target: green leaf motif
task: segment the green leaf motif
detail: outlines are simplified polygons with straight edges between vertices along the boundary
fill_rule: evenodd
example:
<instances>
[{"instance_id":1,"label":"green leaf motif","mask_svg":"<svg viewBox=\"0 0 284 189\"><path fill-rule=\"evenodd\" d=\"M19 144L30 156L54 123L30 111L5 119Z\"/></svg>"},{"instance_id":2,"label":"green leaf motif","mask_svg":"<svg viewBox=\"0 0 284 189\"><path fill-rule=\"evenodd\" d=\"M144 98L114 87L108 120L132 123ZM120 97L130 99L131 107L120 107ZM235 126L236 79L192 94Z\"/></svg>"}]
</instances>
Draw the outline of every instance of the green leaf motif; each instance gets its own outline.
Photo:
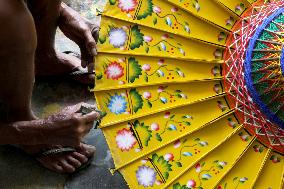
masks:
<instances>
[{"instance_id":1,"label":"green leaf motif","mask_svg":"<svg viewBox=\"0 0 284 189\"><path fill-rule=\"evenodd\" d=\"M142 69L140 64L139 66L139 62L133 57L131 57L128 59L129 69L128 73L129 79L129 81L132 83L142 75Z\"/></svg>"},{"instance_id":2,"label":"green leaf motif","mask_svg":"<svg viewBox=\"0 0 284 189\"><path fill-rule=\"evenodd\" d=\"M157 17L154 17L153 20L153 24L156 25L157 23Z\"/></svg>"},{"instance_id":3,"label":"green leaf motif","mask_svg":"<svg viewBox=\"0 0 284 189\"><path fill-rule=\"evenodd\" d=\"M192 124L189 122L185 122L183 123L187 126L190 126Z\"/></svg>"},{"instance_id":4,"label":"green leaf motif","mask_svg":"<svg viewBox=\"0 0 284 189\"><path fill-rule=\"evenodd\" d=\"M104 44L106 41L106 36L104 35L100 35L98 41L99 39L100 44Z\"/></svg>"},{"instance_id":5,"label":"green leaf motif","mask_svg":"<svg viewBox=\"0 0 284 189\"><path fill-rule=\"evenodd\" d=\"M156 153L152 155L152 160L155 165L159 170L162 174L165 180L167 180L169 177L169 172L173 170L171 169L172 165L168 163L169 162L165 160L163 156L158 156Z\"/></svg>"},{"instance_id":6,"label":"green leaf motif","mask_svg":"<svg viewBox=\"0 0 284 189\"><path fill-rule=\"evenodd\" d=\"M137 48L138 48L143 45L144 40L143 38L144 34L141 33L139 28L138 25L134 25L131 29L131 42L129 46L131 50L133 50Z\"/></svg>"},{"instance_id":7,"label":"green leaf motif","mask_svg":"<svg viewBox=\"0 0 284 189\"><path fill-rule=\"evenodd\" d=\"M181 189L181 185L178 183L177 183L173 185L173 189Z\"/></svg>"},{"instance_id":8,"label":"green leaf motif","mask_svg":"<svg viewBox=\"0 0 284 189\"><path fill-rule=\"evenodd\" d=\"M111 5L115 5L116 4L116 0L109 0L109 2Z\"/></svg>"},{"instance_id":9,"label":"green leaf motif","mask_svg":"<svg viewBox=\"0 0 284 189\"><path fill-rule=\"evenodd\" d=\"M147 75L145 75L144 78L145 82L148 82L148 78L149 79Z\"/></svg>"},{"instance_id":10,"label":"green leaf motif","mask_svg":"<svg viewBox=\"0 0 284 189\"><path fill-rule=\"evenodd\" d=\"M148 53L149 51L149 47L145 47L145 52Z\"/></svg>"},{"instance_id":11,"label":"green leaf motif","mask_svg":"<svg viewBox=\"0 0 284 189\"><path fill-rule=\"evenodd\" d=\"M137 119L134 123L134 127L139 136L139 137L141 141L144 146L148 146L148 144L152 137L152 132L149 128L149 126L147 126L143 123L140 123Z\"/></svg>"},{"instance_id":12,"label":"green leaf motif","mask_svg":"<svg viewBox=\"0 0 284 189\"><path fill-rule=\"evenodd\" d=\"M98 73L96 73L96 78L97 80L101 80L103 76L104 75L100 72Z\"/></svg>"},{"instance_id":13,"label":"green leaf motif","mask_svg":"<svg viewBox=\"0 0 284 189\"><path fill-rule=\"evenodd\" d=\"M179 183L177 183L173 185L173 189L189 189L186 185L182 185Z\"/></svg>"},{"instance_id":14,"label":"green leaf motif","mask_svg":"<svg viewBox=\"0 0 284 189\"><path fill-rule=\"evenodd\" d=\"M148 101L147 100L147 104L149 108L152 108L152 103Z\"/></svg>"},{"instance_id":15,"label":"green leaf motif","mask_svg":"<svg viewBox=\"0 0 284 189\"><path fill-rule=\"evenodd\" d=\"M140 110L138 109L142 109L143 105L143 101L142 97L138 92L136 89L131 89L129 93L130 99L131 97L133 111L136 113Z\"/></svg>"},{"instance_id":16,"label":"green leaf motif","mask_svg":"<svg viewBox=\"0 0 284 189\"><path fill-rule=\"evenodd\" d=\"M182 167L182 163L180 162L176 162L177 167Z\"/></svg>"},{"instance_id":17,"label":"green leaf motif","mask_svg":"<svg viewBox=\"0 0 284 189\"><path fill-rule=\"evenodd\" d=\"M147 17L152 15L153 11L153 5L152 0L144 0L141 2L141 6L139 11L138 12L137 18L138 20L145 19Z\"/></svg>"},{"instance_id":18,"label":"green leaf motif","mask_svg":"<svg viewBox=\"0 0 284 189\"><path fill-rule=\"evenodd\" d=\"M162 140L161 136L159 135L161 134L156 133L155 136L157 140L161 142Z\"/></svg>"}]
</instances>

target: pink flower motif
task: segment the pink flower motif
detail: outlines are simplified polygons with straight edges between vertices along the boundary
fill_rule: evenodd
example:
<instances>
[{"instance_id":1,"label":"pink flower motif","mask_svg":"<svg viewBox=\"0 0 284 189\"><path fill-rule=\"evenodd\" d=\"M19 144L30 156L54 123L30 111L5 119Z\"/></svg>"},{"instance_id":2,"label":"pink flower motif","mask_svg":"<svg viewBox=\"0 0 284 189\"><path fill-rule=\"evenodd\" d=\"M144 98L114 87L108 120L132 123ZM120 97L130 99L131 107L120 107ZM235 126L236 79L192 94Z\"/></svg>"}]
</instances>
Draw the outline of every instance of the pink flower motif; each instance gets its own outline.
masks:
<instances>
[{"instance_id":1,"label":"pink flower motif","mask_svg":"<svg viewBox=\"0 0 284 189\"><path fill-rule=\"evenodd\" d=\"M123 151L128 151L134 147L134 146L137 142L136 138L135 138L132 133L129 129L125 129L125 128L123 129L118 131L116 137L116 141L118 148L122 150Z\"/></svg>"},{"instance_id":2,"label":"pink flower motif","mask_svg":"<svg viewBox=\"0 0 284 189\"><path fill-rule=\"evenodd\" d=\"M162 181L158 180L154 183L159 186L160 185L162 184Z\"/></svg>"},{"instance_id":3,"label":"pink flower motif","mask_svg":"<svg viewBox=\"0 0 284 189\"><path fill-rule=\"evenodd\" d=\"M174 155L172 153L168 153L164 155L164 159L167 161L172 161L174 159Z\"/></svg>"},{"instance_id":4,"label":"pink flower motif","mask_svg":"<svg viewBox=\"0 0 284 189\"><path fill-rule=\"evenodd\" d=\"M143 164L146 164L148 160L146 159L145 159L141 160L142 165Z\"/></svg>"},{"instance_id":5,"label":"pink flower motif","mask_svg":"<svg viewBox=\"0 0 284 189\"><path fill-rule=\"evenodd\" d=\"M212 68L211 73L215 76L218 74L220 74L220 68L216 66L217 67Z\"/></svg>"},{"instance_id":6,"label":"pink flower motif","mask_svg":"<svg viewBox=\"0 0 284 189\"><path fill-rule=\"evenodd\" d=\"M222 161L218 163L219 165L223 167L227 165L227 162Z\"/></svg>"},{"instance_id":7,"label":"pink flower motif","mask_svg":"<svg viewBox=\"0 0 284 189\"><path fill-rule=\"evenodd\" d=\"M117 80L123 76L124 74L124 69L120 64L115 61L111 63L107 66L107 67L105 71L105 75L106 74L108 79Z\"/></svg>"},{"instance_id":8,"label":"pink flower motif","mask_svg":"<svg viewBox=\"0 0 284 189\"><path fill-rule=\"evenodd\" d=\"M176 8L178 7L174 7L170 10L175 13L176 12L180 9Z\"/></svg>"},{"instance_id":9,"label":"pink flower motif","mask_svg":"<svg viewBox=\"0 0 284 189\"><path fill-rule=\"evenodd\" d=\"M169 118L170 116L170 112L166 112L164 116L164 118Z\"/></svg>"},{"instance_id":10,"label":"pink flower motif","mask_svg":"<svg viewBox=\"0 0 284 189\"><path fill-rule=\"evenodd\" d=\"M124 85L126 83L123 81L119 81L119 85Z\"/></svg>"},{"instance_id":11,"label":"pink flower motif","mask_svg":"<svg viewBox=\"0 0 284 189\"><path fill-rule=\"evenodd\" d=\"M178 140L174 142L174 148L179 148L181 146L181 142L182 141Z\"/></svg>"},{"instance_id":12,"label":"pink flower motif","mask_svg":"<svg viewBox=\"0 0 284 189\"><path fill-rule=\"evenodd\" d=\"M151 126L151 130L154 131L158 131L160 129L159 124L155 123L152 123Z\"/></svg>"},{"instance_id":13,"label":"pink flower motif","mask_svg":"<svg viewBox=\"0 0 284 189\"><path fill-rule=\"evenodd\" d=\"M160 86L158 89L158 93L164 92L165 88L166 87Z\"/></svg>"},{"instance_id":14,"label":"pink flower motif","mask_svg":"<svg viewBox=\"0 0 284 189\"><path fill-rule=\"evenodd\" d=\"M161 39L162 37L162 40L167 40L170 36L167 34L163 34L165 35L162 35Z\"/></svg>"},{"instance_id":15,"label":"pink flower motif","mask_svg":"<svg viewBox=\"0 0 284 189\"><path fill-rule=\"evenodd\" d=\"M164 64L165 60L164 59L160 59L158 62L159 67L160 66Z\"/></svg>"},{"instance_id":16,"label":"pink flower motif","mask_svg":"<svg viewBox=\"0 0 284 189\"><path fill-rule=\"evenodd\" d=\"M199 163L195 165L195 168L197 173L201 171L201 167L200 163Z\"/></svg>"},{"instance_id":17,"label":"pink flower motif","mask_svg":"<svg viewBox=\"0 0 284 189\"><path fill-rule=\"evenodd\" d=\"M245 134L243 135L242 135L239 137L243 140L241 141L247 142L249 139L249 135Z\"/></svg>"},{"instance_id":18,"label":"pink flower motif","mask_svg":"<svg viewBox=\"0 0 284 189\"><path fill-rule=\"evenodd\" d=\"M144 91L143 96L145 99L150 99L151 97L151 93L149 92L145 92Z\"/></svg>"},{"instance_id":19,"label":"pink flower motif","mask_svg":"<svg viewBox=\"0 0 284 189\"><path fill-rule=\"evenodd\" d=\"M152 41L154 39L150 36L144 36L143 38L145 42L149 42L148 43Z\"/></svg>"},{"instance_id":20,"label":"pink flower motif","mask_svg":"<svg viewBox=\"0 0 284 189\"><path fill-rule=\"evenodd\" d=\"M222 50L218 49L214 51L214 55L216 59L222 58L223 54Z\"/></svg>"},{"instance_id":21,"label":"pink flower motif","mask_svg":"<svg viewBox=\"0 0 284 189\"><path fill-rule=\"evenodd\" d=\"M151 70L151 66L148 64L144 64L142 67L143 70L146 71L150 71Z\"/></svg>"},{"instance_id":22,"label":"pink flower motif","mask_svg":"<svg viewBox=\"0 0 284 189\"><path fill-rule=\"evenodd\" d=\"M195 180L191 180L193 179L189 180L187 183L187 186L189 189L196 188L196 184Z\"/></svg>"},{"instance_id":23,"label":"pink flower motif","mask_svg":"<svg viewBox=\"0 0 284 189\"><path fill-rule=\"evenodd\" d=\"M128 13L135 10L135 6L136 7L138 3L137 0L119 0L118 5L118 6L123 12L127 12Z\"/></svg>"},{"instance_id":24,"label":"pink flower motif","mask_svg":"<svg viewBox=\"0 0 284 189\"><path fill-rule=\"evenodd\" d=\"M153 9L154 13L159 13L157 14L161 13L161 8L157 6L154 6Z\"/></svg>"},{"instance_id":25,"label":"pink flower motif","mask_svg":"<svg viewBox=\"0 0 284 189\"><path fill-rule=\"evenodd\" d=\"M228 18L226 21L226 25L228 26L232 26L234 22L234 18L232 17Z\"/></svg>"}]
</instances>

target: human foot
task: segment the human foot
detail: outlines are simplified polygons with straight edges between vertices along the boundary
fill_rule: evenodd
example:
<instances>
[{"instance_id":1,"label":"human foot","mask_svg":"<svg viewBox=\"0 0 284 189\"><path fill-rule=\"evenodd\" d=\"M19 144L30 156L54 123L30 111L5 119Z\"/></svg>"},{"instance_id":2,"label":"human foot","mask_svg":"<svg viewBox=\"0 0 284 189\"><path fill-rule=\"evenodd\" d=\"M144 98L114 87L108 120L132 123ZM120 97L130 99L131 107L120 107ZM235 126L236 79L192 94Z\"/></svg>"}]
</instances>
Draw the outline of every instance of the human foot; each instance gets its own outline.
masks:
<instances>
[{"instance_id":1,"label":"human foot","mask_svg":"<svg viewBox=\"0 0 284 189\"><path fill-rule=\"evenodd\" d=\"M52 154L45 156L38 156L39 153L41 153L44 146L40 145L34 146L23 146L22 149L23 150L28 154L33 156L33 155L37 154L35 158L42 166L52 171L59 173L73 173L81 167L85 165L93 156L95 152L95 148L96 147L82 143L81 142L80 146L75 149L77 151L71 152L61 153L52 155ZM58 146L57 146L52 148L56 149L60 149L62 147Z\"/></svg>"},{"instance_id":2,"label":"human foot","mask_svg":"<svg viewBox=\"0 0 284 189\"><path fill-rule=\"evenodd\" d=\"M54 49L50 50L50 51L46 50L45 52L41 52L37 51L35 59L35 70L36 76L41 77L41 76L45 77L52 76L57 76L68 75L73 79L81 83L86 84L93 84L94 82L94 74L74 75L70 75L74 72L79 71L87 72L87 68L82 68L80 59L74 56L64 53L59 52L55 52Z\"/></svg>"},{"instance_id":3,"label":"human foot","mask_svg":"<svg viewBox=\"0 0 284 189\"><path fill-rule=\"evenodd\" d=\"M36 22L38 33L39 43L36 51L35 64L35 70L37 76L51 76L71 73L75 71L82 71L92 73L94 68L94 56L97 55L96 46L96 40L98 37L98 33L99 27L88 20L81 17L80 14L75 11L63 3L62 2L60 10L60 15L58 19L57 23L59 27L66 36L73 41L79 46L81 53L81 60L80 60L74 56L68 55L64 53L56 52L54 48L54 40L50 40L54 36L46 37L41 37L42 32L39 31L44 30L41 25L42 22ZM82 83L89 84L94 84L94 74L85 74L83 75L73 75L72 78Z\"/></svg>"}]
</instances>

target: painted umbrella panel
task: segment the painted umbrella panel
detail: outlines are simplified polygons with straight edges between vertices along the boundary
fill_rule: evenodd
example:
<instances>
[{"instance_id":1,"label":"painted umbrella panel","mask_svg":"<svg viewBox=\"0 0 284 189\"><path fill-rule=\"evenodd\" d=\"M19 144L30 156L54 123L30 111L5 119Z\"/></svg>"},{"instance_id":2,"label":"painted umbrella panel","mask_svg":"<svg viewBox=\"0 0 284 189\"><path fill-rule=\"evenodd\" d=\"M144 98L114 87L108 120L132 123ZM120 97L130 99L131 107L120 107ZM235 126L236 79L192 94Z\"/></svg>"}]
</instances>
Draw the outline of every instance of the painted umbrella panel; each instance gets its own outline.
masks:
<instances>
[{"instance_id":1,"label":"painted umbrella panel","mask_svg":"<svg viewBox=\"0 0 284 189\"><path fill-rule=\"evenodd\" d=\"M122 173L130 188L139 189L152 188L189 189L193 188L202 189L229 189L233 188L244 189L283 189L284 159L284 52L283 48L284 34L284 0L124 0L108 0L105 10L101 11L101 28L98 41L98 54L95 67L96 77L94 92L99 108L105 115L100 126L108 142L115 164L113 172L118 171Z\"/></svg>"}]
</instances>

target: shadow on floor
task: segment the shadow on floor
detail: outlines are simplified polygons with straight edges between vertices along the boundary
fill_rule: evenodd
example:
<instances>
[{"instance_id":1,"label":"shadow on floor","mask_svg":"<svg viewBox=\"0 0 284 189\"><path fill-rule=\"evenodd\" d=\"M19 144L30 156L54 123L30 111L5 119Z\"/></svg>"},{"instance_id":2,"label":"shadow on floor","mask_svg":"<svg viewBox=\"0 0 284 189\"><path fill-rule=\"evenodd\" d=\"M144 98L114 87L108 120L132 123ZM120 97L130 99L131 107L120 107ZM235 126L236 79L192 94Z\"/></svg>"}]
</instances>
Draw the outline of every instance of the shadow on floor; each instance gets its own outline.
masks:
<instances>
[{"instance_id":1,"label":"shadow on floor","mask_svg":"<svg viewBox=\"0 0 284 189\"><path fill-rule=\"evenodd\" d=\"M42 167L33 159L22 153L18 150L11 147L0 147L0 189L59 189L63 188L68 189L108 189L113 188L120 189L124 189L128 188L122 176L118 173L113 176L110 174L109 169L114 167L110 153L102 132L99 130L92 129L88 136L85 138L85 142L96 146L97 148L96 154L91 165L85 170L71 176L61 175L51 172ZM87 87L76 83L74 81L62 80L39 81L35 84L32 103L33 109L37 116L42 117L46 116L57 111L61 108L65 106L77 103L82 101L94 104L95 103L93 95L88 91Z\"/></svg>"}]
</instances>

